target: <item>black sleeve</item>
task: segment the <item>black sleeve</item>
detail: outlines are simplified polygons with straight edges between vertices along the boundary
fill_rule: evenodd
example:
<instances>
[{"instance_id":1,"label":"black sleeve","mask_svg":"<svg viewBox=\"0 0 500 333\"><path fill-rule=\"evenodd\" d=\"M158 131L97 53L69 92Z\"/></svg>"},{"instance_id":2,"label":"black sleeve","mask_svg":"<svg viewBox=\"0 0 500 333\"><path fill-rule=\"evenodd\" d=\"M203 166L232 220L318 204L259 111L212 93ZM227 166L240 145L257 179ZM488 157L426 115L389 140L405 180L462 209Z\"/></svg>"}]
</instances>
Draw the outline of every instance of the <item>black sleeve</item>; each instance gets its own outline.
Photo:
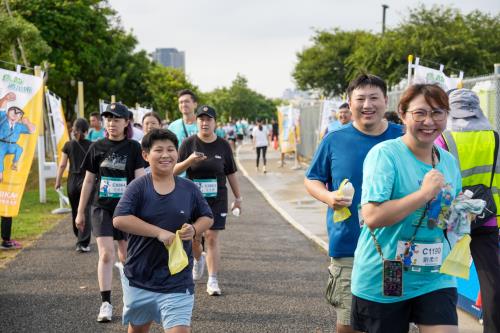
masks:
<instances>
[{"instance_id":1,"label":"black sleeve","mask_svg":"<svg viewBox=\"0 0 500 333\"><path fill-rule=\"evenodd\" d=\"M142 150L140 145L137 141L131 140L130 140L132 144L133 149L132 150L132 156L134 163L134 167L133 169L134 171L141 168L144 168L144 162L145 162L142 156Z\"/></svg>"},{"instance_id":2,"label":"black sleeve","mask_svg":"<svg viewBox=\"0 0 500 333\"><path fill-rule=\"evenodd\" d=\"M64 145L62 149L62 152L69 156L70 156L71 152L70 154L70 145L71 141L67 141Z\"/></svg>"},{"instance_id":3,"label":"black sleeve","mask_svg":"<svg viewBox=\"0 0 500 333\"><path fill-rule=\"evenodd\" d=\"M187 159L192 153L192 140L190 139L185 139L180 146L178 154L178 162L181 162Z\"/></svg>"},{"instance_id":4,"label":"black sleeve","mask_svg":"<svg viewBox=\"0 0 500 333\"><path fill-rule=\"evenodd\" d=\"M94 174L97 174L99 170L99 161L96 161L96 157L97 143L100 141L96 141L96 142L92 144L86 154L83 162L81 168L86 171L88 171Z\"/></svg>"}]
</instances>

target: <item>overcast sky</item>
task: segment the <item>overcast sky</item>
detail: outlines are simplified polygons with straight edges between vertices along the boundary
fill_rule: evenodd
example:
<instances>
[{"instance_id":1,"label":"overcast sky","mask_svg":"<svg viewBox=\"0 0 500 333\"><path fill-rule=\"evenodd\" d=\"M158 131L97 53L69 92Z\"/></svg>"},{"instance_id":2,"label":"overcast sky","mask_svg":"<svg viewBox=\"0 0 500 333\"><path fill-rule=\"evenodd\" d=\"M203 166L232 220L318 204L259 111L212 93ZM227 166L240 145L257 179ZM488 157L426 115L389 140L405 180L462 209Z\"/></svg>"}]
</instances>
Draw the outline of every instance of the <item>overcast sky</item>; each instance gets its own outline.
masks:
<instances>
[{"instance_id":1,"label":"overcast sky","mask_svg":"<svg viewBox=\"0 0 500 333\"><path fill-rule=\"evenodd\" d=\"M344 30L362 29L377 32L381 31L383 3L389 5L386 21L387 27L396 26L406 15L409 5L416 2L392 0L381 1L367 0L231 0L109 0L110 5L117 11L126 30L131 30L138 39L140 48L150 53L156 48L173 47L186 52L186 72L192 82L206 92L221 86L228 86L239 72L248 79L250 87L270 97L280 97L286 88L294 88L294 83L291 75L296 61L296 53L309 45L315 29L327 29L338 27ZM500 12L500 0L432 0L419 2L427 5L438 4L452 5L466 13L476 9L495 14Z\"/></svg>"}]
</instances>

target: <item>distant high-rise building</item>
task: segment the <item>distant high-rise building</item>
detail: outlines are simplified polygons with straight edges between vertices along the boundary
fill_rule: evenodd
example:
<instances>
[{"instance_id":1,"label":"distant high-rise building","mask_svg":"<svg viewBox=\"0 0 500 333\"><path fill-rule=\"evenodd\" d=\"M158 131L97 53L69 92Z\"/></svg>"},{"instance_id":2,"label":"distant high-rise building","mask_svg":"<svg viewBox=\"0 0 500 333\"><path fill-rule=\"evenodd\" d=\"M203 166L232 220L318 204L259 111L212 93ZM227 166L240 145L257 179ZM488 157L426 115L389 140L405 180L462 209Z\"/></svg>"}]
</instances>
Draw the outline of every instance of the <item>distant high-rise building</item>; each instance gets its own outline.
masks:
<instances>
[{"instance_id":1,"label":"distant high-rise building","mask_svg":"<svg viewBox=\"0 0 500 333\"><path fill-rule=\"evenodd\" d=\"M185 71L185 51L179 51L175 48L157 48L153 53L153 60L158 63L162 64L163 66L176 68Z\"/></svg>"}]
</instances>

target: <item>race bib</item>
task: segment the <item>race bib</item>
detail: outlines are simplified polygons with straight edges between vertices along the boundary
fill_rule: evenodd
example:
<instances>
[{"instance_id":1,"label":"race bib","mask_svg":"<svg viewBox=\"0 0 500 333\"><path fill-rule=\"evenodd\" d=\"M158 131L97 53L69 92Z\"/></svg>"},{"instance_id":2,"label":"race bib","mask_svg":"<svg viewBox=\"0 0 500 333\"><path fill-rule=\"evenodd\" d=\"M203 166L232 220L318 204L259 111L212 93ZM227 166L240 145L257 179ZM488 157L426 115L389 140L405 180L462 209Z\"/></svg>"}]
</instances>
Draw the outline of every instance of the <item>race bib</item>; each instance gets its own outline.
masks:
<instances>
[{"instance_id":1,"label":"race bib","mask_svg":"<svg viewBox=\"0 0 500 333\"><path fill-rule=\"evenodd\" d=\"M216 179L193 179L193 182L197 185L204 197L216 197L217 195L217 188L218 188Z\"/></svg>"},{"instance_id":2,"label":"race bib","mask_svg":"<svg viewBox=\"0 0 500 333\"><path fill-rule=\"evenodd\" d=\"M99 189L99 197L104 198L121 198L126 189L127 183L127 178L109 177L101 177Z\"/></svg>"},{"instance_id":3,"label":"race bib","mask_svg":"<svg viewBox=\"0 0 500 333\"><path fill-rule=\"evenodd\" d=\"M396 255L403 263L405 270L416 272L438 272L442 263L443 251L443 243L409 243L409 241L400 240L398 243L397 251Z\"/></svg>"}]
</instances>

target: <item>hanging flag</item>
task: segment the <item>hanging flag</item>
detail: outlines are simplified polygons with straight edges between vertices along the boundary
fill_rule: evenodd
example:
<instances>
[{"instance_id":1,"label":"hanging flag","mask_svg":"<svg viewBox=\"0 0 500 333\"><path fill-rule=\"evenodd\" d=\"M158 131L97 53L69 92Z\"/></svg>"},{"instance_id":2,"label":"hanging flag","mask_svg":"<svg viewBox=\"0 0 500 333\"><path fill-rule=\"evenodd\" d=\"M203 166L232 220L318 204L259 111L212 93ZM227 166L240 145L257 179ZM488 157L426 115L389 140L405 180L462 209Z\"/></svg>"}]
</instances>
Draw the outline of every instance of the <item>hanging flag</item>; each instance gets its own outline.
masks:
<instances>
[{"instance_id":1,"label":"hanging flag","mask_svg":"<svg viewBox=\"0 0 500 333\"><path fill-rule=\"evenodd\" d=\"M54 95L47 91L46 94L46 98L49 102L50 110L49 114L52 121L53 125L55 144L57 156L57 164L59 164L61 160L62 154L62 149L65 143L70 140L67 124L65 118L61 100L58 96ZM63 176L67 177L68 171L66 170Z\"/></svg>"},{"instance_id":2,"label":"hanging flag","mask_svg":"<svg viewBox=\"0 0 500 333\"><path fill-rule=\"evenodd\" d=\"M292 106L282 106L278 108L279 137L281 152L284 153L288 153L296 151L296 146L300 141L300 109L293 108Z\"/></svg>"},{"instance_id":3,"label":"hanging flag","mask_svg":"<svg viewBox=\"0 0 500 333\"><path fill-rule=\"evenodd\" d=\"M43 78L7 70L0 68L0 216L17 216L25 186L32 163L42 119L43 88L42 84Z\"/></svg>"}]
</instances>

